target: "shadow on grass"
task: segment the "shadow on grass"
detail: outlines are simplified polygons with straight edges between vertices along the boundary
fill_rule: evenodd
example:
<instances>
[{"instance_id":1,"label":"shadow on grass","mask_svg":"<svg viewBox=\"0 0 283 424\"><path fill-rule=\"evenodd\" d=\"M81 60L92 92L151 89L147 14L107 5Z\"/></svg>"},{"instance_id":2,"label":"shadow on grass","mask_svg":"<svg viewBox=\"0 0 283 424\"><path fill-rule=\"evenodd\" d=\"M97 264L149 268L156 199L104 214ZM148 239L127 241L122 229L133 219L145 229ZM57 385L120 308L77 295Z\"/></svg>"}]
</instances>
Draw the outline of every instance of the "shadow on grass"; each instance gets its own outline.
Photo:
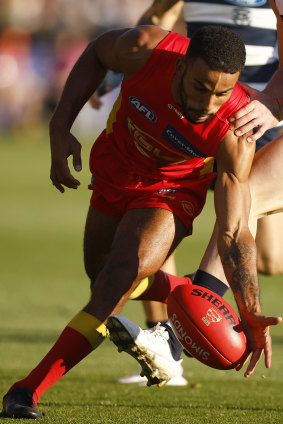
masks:
<instances>
[{"instance_id":1,"label":"shadow on grass","mask_svg":"<svg viewBox=\"0 0 283 424\"><path fill-rule=\"evenodd\" d=\"M29 343L33 344L42 343L50 343L55 342L58 337L60 333L52 331L43 331L39 329L32 332L26 331L20 331L22 332L17 331L8 333L6 330L0 329L0 343Z\"/></svg>"}]
</instances>

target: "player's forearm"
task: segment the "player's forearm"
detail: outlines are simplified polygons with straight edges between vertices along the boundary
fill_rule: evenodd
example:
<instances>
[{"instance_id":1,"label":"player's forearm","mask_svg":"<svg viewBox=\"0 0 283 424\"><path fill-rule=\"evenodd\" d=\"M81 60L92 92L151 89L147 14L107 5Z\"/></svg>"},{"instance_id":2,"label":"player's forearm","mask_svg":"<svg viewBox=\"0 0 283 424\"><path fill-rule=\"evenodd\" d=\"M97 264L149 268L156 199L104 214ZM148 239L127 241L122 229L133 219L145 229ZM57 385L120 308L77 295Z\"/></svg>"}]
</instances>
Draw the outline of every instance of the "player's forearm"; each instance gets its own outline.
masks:
<instances>
[{"instance_id":1,"label":"player's forearm","mask_svg":"<svg viewBox=\"0 0 283 424\"><path fill-rule=\"evenodd\" d=\"M246 230L242 230L240 234L234 237L228 234L219 234L218 247L225 274L233 293L239 309L240 314L243 320L248 315L260 312L259 288L258 283L256 263L256 246L253 237L247 228Z\"/></svg>"},{"instance_id":2,"label":"player's forearm","mask_svg":"<svg viewBox=\"0 0 283 424\"><path fill-rule=\"evenodd\" d=\"M248 220L250 204L250 190L247 182L240 182L233 173L224 173L217 178L215 189L215 205L216 213L219 229L217 243L218 250L221 260L226 278L232 290L242 318L247 314L252 314L260 311L259 292L256 261L256 245L248 227Z\"/></svg>"},{"instance_id":3,"label":"player's forearm","mask_svg":"<svg viewBox=\"0 0 283 424\"><path fill-rule=\"evenodd\" d=\"M154 22L156 18L155 12L153 7L150 7L139 19L137 23L137 27L139 25L154 25Z\"/></svg>"},{"instance_id":4,"label":"player's forearm","mask_svg":"<svg viewBox=\"0 0 283 424\"><path fill-rule=\"evenodd\" d=\"M64 88L56 109L50 123L50 131L56 131L57 129L69 131L73 124L79 112L99 85L105 76L106 70L97 57L95 53L94 43L90 43L78 60L71 71Z\"/></svg>"},{"instance_id":5,"label":"player's forearm","mask_svg":"<svg viewBox=\"0 0 283 424\"><path fill-rule=\"evenodd\" d=\"M164 14L180 0L154 0L152 5L148 8L140 18L137 23L137 25L159 25L161 20L162 20ZM169 29L171 28L166 28Z\"/></svg>"}]
</instances>

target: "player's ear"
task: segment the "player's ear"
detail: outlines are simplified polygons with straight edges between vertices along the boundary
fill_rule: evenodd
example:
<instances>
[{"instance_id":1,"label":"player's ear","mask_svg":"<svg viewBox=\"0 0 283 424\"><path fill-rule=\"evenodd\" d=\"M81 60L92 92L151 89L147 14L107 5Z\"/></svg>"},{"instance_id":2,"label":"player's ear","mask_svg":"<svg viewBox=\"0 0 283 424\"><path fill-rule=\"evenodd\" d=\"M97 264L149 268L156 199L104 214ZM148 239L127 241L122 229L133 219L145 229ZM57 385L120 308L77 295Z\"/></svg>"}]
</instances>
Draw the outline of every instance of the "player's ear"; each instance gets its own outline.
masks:
<instances>
[{"instance_id":1,"label":"player's ear","mask_svg":"<svg viewBox=\"0 0 283 424\"><path fill-rule=\"evenodd\" d=\"M185 70L186 66L185 60L181 58L178 58L176 62L175 68L176 72L176 73L178 76L182 76Z\"/></svg>"}]
</instances>

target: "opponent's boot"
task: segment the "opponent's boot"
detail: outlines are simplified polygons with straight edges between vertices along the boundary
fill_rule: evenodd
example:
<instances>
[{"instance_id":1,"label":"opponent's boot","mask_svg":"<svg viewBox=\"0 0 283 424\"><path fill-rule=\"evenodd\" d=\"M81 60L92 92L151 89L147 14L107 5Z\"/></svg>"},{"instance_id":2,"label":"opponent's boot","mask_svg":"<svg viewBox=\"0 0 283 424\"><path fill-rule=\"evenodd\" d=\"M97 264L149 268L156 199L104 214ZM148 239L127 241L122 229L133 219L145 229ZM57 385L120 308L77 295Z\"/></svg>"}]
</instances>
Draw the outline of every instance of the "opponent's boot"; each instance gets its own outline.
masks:
<instances>
[{"instance_id":1,"label":"opponent's boot","mask_svg":"<svg viewBox=\"0 0 283 424\"><path fill-rule=\"evenodd\" d=\"M33 395L31 390L25 387L16 387L6 394L3 398L3 409L1 415L4 417L17 418L34 419L43 418L43 416L40 412L36 410L35 405L33 399Z\"/></svg>"},{"instance_id":2,"label":"opponent's boot","mask_svg":"<svg viewBox=\"0 0 283 424\"><path fill-rule=\"evenodd\" d=\"M142 330L140 327L121 315L113 315L108 318L107 325L110 335L110 339L118 348L119 352L124 351L136 359L139 363L142 369L141 376L146 376L148 386L156 384L160 387L164 385L174 377L180 371L180 365L182 360L176 361L172 355L169 343L169 334L167 330L159 324L150 329Z\"/></svg>"}]
</instances>

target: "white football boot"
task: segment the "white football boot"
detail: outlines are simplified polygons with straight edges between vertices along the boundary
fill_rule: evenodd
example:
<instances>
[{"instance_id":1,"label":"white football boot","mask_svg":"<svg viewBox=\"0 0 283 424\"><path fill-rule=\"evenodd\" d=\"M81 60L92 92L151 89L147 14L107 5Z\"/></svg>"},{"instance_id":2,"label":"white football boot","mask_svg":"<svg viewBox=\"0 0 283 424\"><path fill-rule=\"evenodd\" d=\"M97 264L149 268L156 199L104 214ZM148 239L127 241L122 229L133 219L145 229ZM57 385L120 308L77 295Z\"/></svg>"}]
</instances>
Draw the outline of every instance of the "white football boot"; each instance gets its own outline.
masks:
<instances>
[{"instance_id":1,"label":"white football boot","mask_svg":"<svg viewBox=\"0 0 283 424\"><path fill-rule=\"evenodd\" d=\"M166 329L158 324L154 328L143 330L140 327L121 315L113 315L108 318L107 325L110 335L110 339L118 348L119 352L124 351L129 354L137 360L142 368L140 376L148 379L147 385L150 386L156 384L160 387L165 385L179 372L182 360L176 362L171 353L170 347L168 342L169 334Z\"/></svg>"}]
</instances>

